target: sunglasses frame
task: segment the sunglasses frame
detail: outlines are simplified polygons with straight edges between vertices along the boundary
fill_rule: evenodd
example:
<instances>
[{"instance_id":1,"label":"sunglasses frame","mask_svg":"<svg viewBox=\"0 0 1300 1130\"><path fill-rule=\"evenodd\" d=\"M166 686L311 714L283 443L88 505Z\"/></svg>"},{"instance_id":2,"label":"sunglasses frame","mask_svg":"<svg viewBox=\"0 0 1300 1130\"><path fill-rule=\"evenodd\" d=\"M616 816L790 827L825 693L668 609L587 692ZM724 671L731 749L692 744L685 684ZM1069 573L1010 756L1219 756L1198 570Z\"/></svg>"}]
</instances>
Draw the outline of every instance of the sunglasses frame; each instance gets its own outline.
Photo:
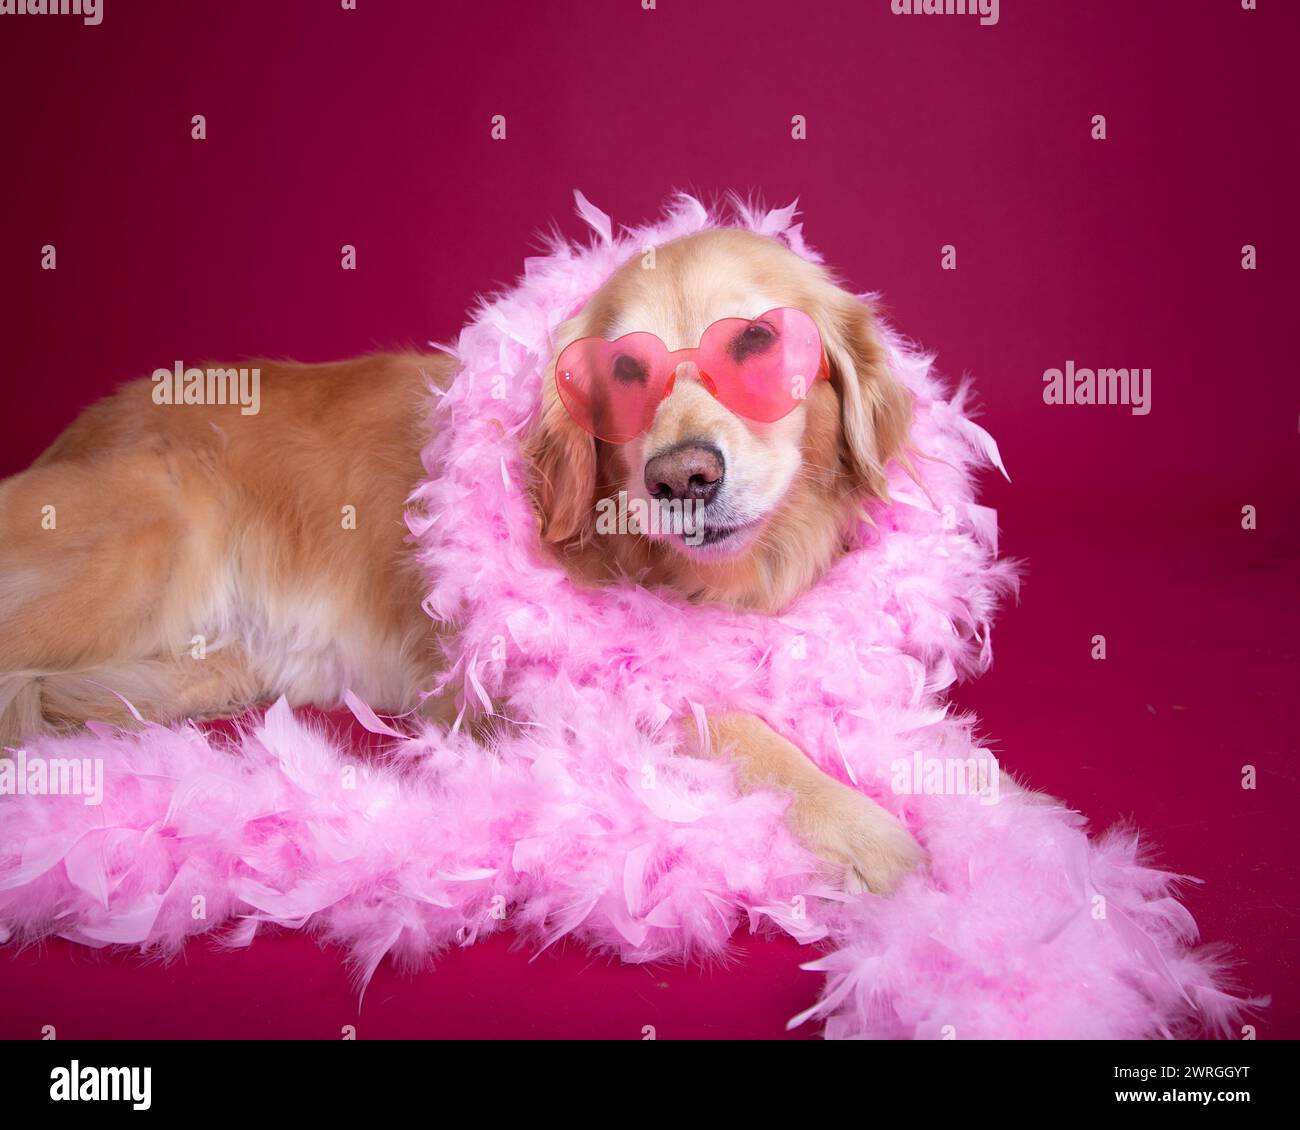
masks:
<instances>
[{"instance_id":1,"label":"sunglasses frame","mask_svg":"<svg viewBox=\"0 0 1300 1130\"><path fill-rule=\"evenodd\" d=\"M554 378L557 394L571 419L589 434L603 442L618 445L630 442L648 429L653 418L653 411L649 412L646 422L635 434L617 438L603 436L581 418L570 403L569 397L579 390L585 396L590 393L576 389L567 392L562 374L565 370L561 363L568 352L578 346L598 342L611 347L630 338L652 337L663 350L662 357L665 363L662 370L668 374L662 380L663 390L653 402L654 410L671 395L676 383L677 370L684 362L698 357L703 344L715 328L727 322L754 325L775 314L793 312L807 320L816 336L820 351L819 365L803 396L819 381L829 379L829 361L820 331L811 315L796 307L783 306L772 308L752 318L732 316L717 319L703 330L696 346L669 351L658 335L645 331L632 331L611 340L595 337L577 338L560 351L554 366ZM732 405L720 394L713 378L697 363L697 373L700 384L730 411L746 419L761 423L774 423L788 415L797 407L800 399L793 399L786 410L770 420L746 415L741 406ZM654 394L651 390L647 395L647 405Z\"/></svg>"}]
</instances>

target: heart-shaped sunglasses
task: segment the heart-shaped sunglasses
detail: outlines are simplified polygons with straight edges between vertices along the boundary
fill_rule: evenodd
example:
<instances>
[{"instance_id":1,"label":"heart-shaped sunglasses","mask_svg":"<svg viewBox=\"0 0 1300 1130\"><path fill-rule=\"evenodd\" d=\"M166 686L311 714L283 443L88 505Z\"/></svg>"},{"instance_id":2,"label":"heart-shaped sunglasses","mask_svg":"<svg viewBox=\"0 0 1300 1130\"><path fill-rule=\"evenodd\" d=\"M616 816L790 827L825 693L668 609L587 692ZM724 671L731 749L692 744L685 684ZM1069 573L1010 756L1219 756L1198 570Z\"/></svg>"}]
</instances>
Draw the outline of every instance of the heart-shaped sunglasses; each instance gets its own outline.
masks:
<instances>
[{"instance_id":1,"label":"heart-shaped sunglasses","mask_svg":"<svg viewBox=\"0 0 1300 1130\"><path fill-rule=\"evenodd\" d=\"M616 445L628 442L649 429L658 405L672 393L678 367L685 361L695 361L700 383L733 413L757 422L772 423L785 417L804 399L816 381L828 377L828 364L814 319L801 310L782 306L752 319L734 317L717 320L704 331L698 347L669 351L660 338L649 332L632 332L612 341L591 337L575 340L560 353L554 373L560 399L573 420L594 437Z\"/></svg>"}]
</instances>

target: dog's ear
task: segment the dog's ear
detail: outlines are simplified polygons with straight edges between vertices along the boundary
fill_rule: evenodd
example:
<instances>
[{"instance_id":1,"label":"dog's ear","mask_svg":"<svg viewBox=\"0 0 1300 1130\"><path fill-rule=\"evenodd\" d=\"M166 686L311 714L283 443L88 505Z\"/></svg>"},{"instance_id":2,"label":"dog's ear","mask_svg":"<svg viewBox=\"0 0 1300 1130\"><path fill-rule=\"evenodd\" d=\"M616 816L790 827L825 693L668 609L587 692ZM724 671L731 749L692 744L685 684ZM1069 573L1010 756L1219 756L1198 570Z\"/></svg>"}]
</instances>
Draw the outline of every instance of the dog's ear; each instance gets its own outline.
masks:
<instances>
[{"instance_id":1,"label":"dog's ear","mask_svg":"<svg viewBox=\"0 0 1300 1130\"><path fill-rule=\"evenodd\" d=\"M548 382L539 421L524 447L524 454L530 465L530 490L539 519L543 541L557 543L567 541L587 531L594 518L596 485L596 456L594 439L573 421Z\"/></svg>"},{"instance_id":2,"label":"dog's ear","mask_svg":"<svg viewBox=\"0 0 1300 1130\"><path fill-rule=\"evenodd\" d=\"M827 323L822 330L833 383L839 395L843 446L841 457L850 475L871 495L883 499L888 497L884 470L891 457L905 457L912 406L911 394L891 374L871 309L861 300L838 288L825 311Z\"/></svg>"}]
</instances>

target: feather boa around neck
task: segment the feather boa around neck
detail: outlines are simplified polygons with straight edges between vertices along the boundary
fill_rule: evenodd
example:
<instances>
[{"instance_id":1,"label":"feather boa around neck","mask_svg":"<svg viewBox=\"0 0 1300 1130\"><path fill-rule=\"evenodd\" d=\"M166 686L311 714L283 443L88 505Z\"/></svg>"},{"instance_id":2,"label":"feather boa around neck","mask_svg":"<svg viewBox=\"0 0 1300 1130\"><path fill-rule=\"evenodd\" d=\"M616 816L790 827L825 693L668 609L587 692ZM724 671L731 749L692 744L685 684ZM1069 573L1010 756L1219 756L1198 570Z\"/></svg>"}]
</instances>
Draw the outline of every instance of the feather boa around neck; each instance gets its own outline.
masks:
<instances>
[{"instance_id":1,"label":"feather boa around neck","mask_svg":"<svg viewBox=\"0 0 1300 1130\"><path fill-rule=\"evenodd\" d=\"M578 195L579 211L598 236L590 247L556 241L511 290L483 303L454 346L462 370L440 399L407 523L429 581L425 610L450 630L441 690L457 698L456 725L405 736L350 698L361 723L393 740L384 760L360 760L277 704L231 743L189 725L125 733L98 726L79 736L31 741L26 757L103 759L103 805L68 796L0 799L0 938L21 942L47 936L175 954L189 936L214 932L228 944L248 945L265 922L306 930L348 947L363 985L384 957L418 967L441 948L509 930L544 947L567 935L631 963L719 955L736 928L783 930L826 951L805 967L826 974L818 1004L793 1022L820 1019L830 1037L1152 1037L1227 1026L1242 1005L1222 990L1213 958L1191 952L1195 923L1173 896L1177 877L1146 866L1133 833L1090 840L1077 813L1006 790L997 798L929 792L910 770L993 759L944 700L951 683L990 664L989 622L1015 577L997 558L995 514L974 501L971 478L981 465L1000 465L996 444L966 416L964 389L950 396L931 375L931 360L887 333L890 366L914 395L920 483L891 468L891 504L874 506L856 548L780 617L691 605L629 582L594 591L578 587L540 551L519 447L534 418L552 330L575 312L619 264L646 247L723 222L690 197L677 197L662 222L616 236L609 219ZM827 772L873 796L907 823L929 852L932 866L890 898L841 895L814 878L815 862L787 830L776 793L737 794L727 762L680 756L676 718L720 709L754 712L793 740ZM792 207L764 212L739 206L730 222L775 238L810 259ZM486 750L466 736L470 716L507 720Z\"/></svg>"}]
</instances>

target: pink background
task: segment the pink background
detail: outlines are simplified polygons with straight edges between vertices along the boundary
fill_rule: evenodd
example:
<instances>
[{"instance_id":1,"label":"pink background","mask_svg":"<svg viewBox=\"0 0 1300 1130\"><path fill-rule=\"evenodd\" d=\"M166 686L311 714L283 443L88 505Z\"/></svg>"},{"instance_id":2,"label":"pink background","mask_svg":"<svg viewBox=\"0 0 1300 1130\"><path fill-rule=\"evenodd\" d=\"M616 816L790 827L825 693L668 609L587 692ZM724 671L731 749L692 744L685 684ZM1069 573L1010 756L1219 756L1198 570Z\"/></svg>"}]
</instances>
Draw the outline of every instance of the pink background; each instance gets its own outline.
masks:
<instances>
[{"instance_id":1,"label":"pink background","mask_svg":"<svg viewBox=\"0 0 1300 1130\"><path fill-rule=\"evenodd\" d=\"M1015 485L989 480L985 500L999 508L1006 552L1028 561L1022 604L1002 618L993 673L960 693L1011 768L1082 809L1099 827L1131 816L1174 869L1206 880L1186 895L1207 939L1232 944L1244 986L1275 999L1260 1021L1260 1037L1300 1036L1295 850L1299 390L1295 363L1297 126L1294 69L1300 6L1272 0L1247 13L1237 0L1003 0L997 27L961 17L893 17L887 0L658 2L445 3L365 0L351 13L332 0L225 0L220 4L106 0L102 27L54 17L0 17L4 394L0 409L0 475L21 470L84 405L125 379L174 362L270 355L320 360L454 336L475 293L510 280L551 222L577 236L570 191L577 186L619 222L653 217L670 189L755 192L773 204L801 198L808 237L857 289L882 291L887 314L952 376L972 373ZM573 948L532 962L500 942L449 957L413 982L382 969L365 1000L360 1035L641 1036L777 1036L817 988L793 943L744 940L731 967L699 971L618 968ZM232 956L199 943L170 970L60 945L0 961L0 1035L30 1037L50 1023L64 1036L336 1036L357 1012L339 956L287 935ZM1066 363L1153 369L1153 411L1043 405L1041 373ZM358 246L359 271L339 270L341 244ZM58 246L58 271L39 270L43 243ZM1259 270L1240 270L1242 244L1259 247ZM958 271L938 269L944 243L957 246ZM508 140L490 140L491 115L507 115ZM194 113L208 116L208 141L189 138ZM807 115L808 140L790 139L791 115ZM1109 659L1089 659L1092 635L1107 636ZM1109 140L1089 138L1095 113L1108 116ZM1259 769L1258 790L1238 787L1245 763ZM1245 504L1258 507L1259 529L1240 529Z\"/></svg>"}]
</instances>

